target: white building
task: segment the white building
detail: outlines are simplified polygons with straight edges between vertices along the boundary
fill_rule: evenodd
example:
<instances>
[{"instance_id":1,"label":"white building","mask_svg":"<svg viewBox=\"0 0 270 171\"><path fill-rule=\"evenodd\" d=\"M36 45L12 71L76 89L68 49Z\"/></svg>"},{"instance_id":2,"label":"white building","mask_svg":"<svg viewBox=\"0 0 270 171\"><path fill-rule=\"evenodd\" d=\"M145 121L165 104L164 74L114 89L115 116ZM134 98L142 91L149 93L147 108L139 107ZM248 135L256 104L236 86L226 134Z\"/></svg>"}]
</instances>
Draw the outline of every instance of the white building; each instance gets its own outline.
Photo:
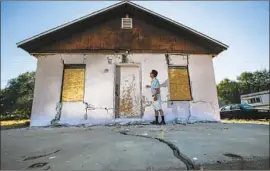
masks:
<instances>
[{"instance_id":1,"label":"white building","mask_svg":"<svg viewBox=\"0 0 270 171\"><path fill-rule=\"evenodd\" d=\"M158 78L161 84L161 95L166 122L176 119L199 121L219 121L220 118L213 64L213 58L229 47L218 41L192 29L129 1L123 1L116 4L81 18L47 31L18 43L16 45L37 58L37 65L34 96L31 118L31 126L42 126L49 125L52 120L70 124L95 123L101 124L121 121L136 120L141 121L154 119L154 114L151 104L151 90L146 86L151 84L149 74L152 69L158 70Z\"/></svg>"},{"instance_id":2,"label":"white building","mask_svg":"<svg viewBox=\"0 0 270 171\"><path fill-rule=\"evenodd\" d=\"M242 95L240 96L241 102L242 103L248 104L256 108L262 108L269 109L269 89L268 91L264 91L248 94Z\"/></svg>"}]
</instances>

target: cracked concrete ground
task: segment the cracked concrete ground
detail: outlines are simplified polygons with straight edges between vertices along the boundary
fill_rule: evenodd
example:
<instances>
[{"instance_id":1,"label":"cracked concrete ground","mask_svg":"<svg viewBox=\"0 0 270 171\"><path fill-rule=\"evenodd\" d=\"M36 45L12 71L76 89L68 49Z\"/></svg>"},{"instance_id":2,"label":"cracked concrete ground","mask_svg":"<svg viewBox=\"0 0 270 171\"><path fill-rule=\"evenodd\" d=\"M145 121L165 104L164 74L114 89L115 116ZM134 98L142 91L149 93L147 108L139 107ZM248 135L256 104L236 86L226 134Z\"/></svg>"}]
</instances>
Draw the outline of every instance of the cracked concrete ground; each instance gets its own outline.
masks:
<instances>
[{"instance_id":1,"label":"cracked concrete ground","mask_svg":"<svg viewBox=\"0 0 270 171\"><path fill-rule=\"evenodd\" d=\"M225 124L203 123L205 124L177 125L155 126L149 125L145 125L114 127L101 127L79 128L74 127L64 128L34 128L29 130L25 129L17 129L1 131L1 169L6 170L53 170L57 169L66 170L156 170L170 170L187 169L187 163L191 169L269 169L269 125L239 124ZM190 160L190 164L185 160Z\"/></svg>"}]
</instances>

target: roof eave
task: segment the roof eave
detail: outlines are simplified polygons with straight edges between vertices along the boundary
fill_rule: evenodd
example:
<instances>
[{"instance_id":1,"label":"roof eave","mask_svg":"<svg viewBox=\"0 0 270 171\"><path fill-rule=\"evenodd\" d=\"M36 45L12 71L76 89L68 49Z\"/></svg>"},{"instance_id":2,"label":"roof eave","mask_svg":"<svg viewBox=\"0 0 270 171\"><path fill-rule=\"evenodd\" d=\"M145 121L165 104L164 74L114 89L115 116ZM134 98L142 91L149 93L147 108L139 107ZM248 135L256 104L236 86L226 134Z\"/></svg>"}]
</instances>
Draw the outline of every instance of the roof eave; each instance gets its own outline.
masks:
<instances>
[{"instance_id":1,"label":"roof eave","mask_svg":"<svg viewBox=\"0 0 270 171\"><path fill-rule=\"evenodd\" d=\"M16 42L17 47L19 47L23 49L23 46L32 41L46 35L50 33L52 33L61 29L69 26L78 22L89 18L102 13L109 10L122 5L127 4L131 5L142 10L147 12L153 15L163 19L175 25L185 29L186 30L193 33L194 34L208 40L217 45L221 47L223 50L217 53L218 54L228 49L229 46L219 41L208 36L189 27L175 21L171 19L159 14L141 6L129 1L121 1L121 2L114 4L110 6L97 11L82 17L69 22L56 27L49 30L36 35L24 40L17 43Z\"/></svg>"},{"instance_id":2,"label":"roof eave","mask_svg":"<svg viewBox=\"0 0 270 171\"><path fill-rule=\"evenodd\" d=\"M170 22L176 25L180 26L180 27L192 32L195 33L195 34L212 41L212 42L216 42L215 43L220 45L224 48L227 49L229 46L217 40L206 35L191 28L187 26L177 22L173 20L162 15L150 10L139 5L129 1L125 2L127 3L141 9L142 10L152 14L153 15L154 15Z\"/></svg>"}]
</instances>

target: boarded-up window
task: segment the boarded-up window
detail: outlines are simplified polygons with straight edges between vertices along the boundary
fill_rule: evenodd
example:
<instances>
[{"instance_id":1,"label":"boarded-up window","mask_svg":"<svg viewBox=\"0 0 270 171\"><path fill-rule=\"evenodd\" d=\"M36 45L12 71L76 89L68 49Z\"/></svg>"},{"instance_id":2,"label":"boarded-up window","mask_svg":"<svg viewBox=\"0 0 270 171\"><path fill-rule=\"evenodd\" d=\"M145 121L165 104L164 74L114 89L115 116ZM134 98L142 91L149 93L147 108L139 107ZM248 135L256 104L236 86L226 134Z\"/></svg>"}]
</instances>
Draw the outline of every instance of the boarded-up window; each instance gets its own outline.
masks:
<instances>
[{"instance_id":1,"label":"boarded-up window","mask_svg":"<svg viewBox=\"0 0 270 171\"><path fill-rule=\"evenodd\" d=\"M170 91L170 100L180 101L191 100L192 100L191 95L190 85L188 72L188 68L186 67L169 67L168 71L169 75Z\"/></svg>"},{"instance_id":2,"label":"boarded-up window","mask_svg":"<svg viewBox=\"0 0 270 171\"><path fill-rule=\"evenodd\" d=\"M77 65L65 65L64 68L63 82L62 95L62 102L68 102L83 101L84 96L84 92L85 74L85 65L83 64L79 64Z\"/></svg>"}]
</instances>

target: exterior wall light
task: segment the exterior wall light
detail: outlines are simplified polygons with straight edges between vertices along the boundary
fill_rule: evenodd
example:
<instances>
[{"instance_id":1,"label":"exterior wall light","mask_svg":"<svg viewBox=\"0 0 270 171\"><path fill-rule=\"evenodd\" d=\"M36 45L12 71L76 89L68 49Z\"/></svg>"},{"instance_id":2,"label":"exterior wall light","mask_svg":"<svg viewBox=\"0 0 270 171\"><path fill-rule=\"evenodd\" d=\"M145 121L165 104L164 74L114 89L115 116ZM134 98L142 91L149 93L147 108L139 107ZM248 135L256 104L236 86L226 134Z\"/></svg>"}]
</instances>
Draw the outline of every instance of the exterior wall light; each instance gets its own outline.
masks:
<instances>
[{"instance_id":1,"label":"exterior wall light","mask_svg":"<svg viewBox=\"0 0 270 171\"><path fill-rule=\"evenodd\" d=\"M108 64L112 64L112 57L109 56L108 58L107 56Z\"/></svg>"}]
</instances>

